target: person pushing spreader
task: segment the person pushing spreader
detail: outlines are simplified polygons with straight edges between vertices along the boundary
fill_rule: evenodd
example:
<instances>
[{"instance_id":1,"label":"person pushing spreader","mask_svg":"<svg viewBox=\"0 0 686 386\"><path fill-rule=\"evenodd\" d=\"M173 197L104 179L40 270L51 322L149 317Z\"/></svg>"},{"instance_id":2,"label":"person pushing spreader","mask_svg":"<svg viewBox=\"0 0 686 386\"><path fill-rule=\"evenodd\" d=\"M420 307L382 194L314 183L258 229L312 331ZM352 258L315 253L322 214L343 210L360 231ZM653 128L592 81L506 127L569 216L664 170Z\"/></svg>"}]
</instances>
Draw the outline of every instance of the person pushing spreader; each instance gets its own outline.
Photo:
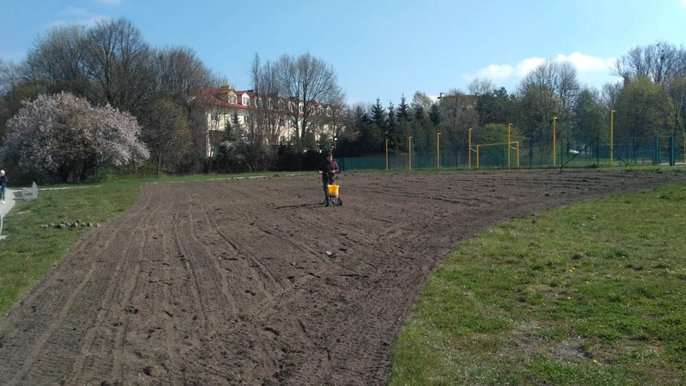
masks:
<instances>
[{"instance_id":1,"label":"person pushing spreader","mask_svg":"<svg viewBox=\"0 0 686 386\"><path fill-rule=\"evenodd\" d=\"M340 171L337 163L333 158L332 152L328 152L326 158L319 167L319 172L322 176L323 188L325 195L325 206L332 204L342 205L342 200L339 195L340 186L335 183L335 175Z\"/></svg>"}]
</instances>

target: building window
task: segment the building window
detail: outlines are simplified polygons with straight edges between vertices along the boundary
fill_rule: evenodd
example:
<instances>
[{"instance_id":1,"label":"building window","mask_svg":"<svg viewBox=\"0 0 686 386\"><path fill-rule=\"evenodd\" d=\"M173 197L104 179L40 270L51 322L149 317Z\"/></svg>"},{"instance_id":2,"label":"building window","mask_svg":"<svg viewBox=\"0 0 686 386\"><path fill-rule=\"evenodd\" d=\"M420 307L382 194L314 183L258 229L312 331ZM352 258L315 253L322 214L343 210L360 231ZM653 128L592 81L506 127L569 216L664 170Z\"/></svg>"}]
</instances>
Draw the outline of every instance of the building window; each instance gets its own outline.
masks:
<instances>
[{"instance_id":1,"label":"building window","mask_svg":"<svg viewBox=\"0 0 686 386\"><path fill-rule=\"evenodd\" d=\"M245 94L242 98L242 104L246 106L248 106L250 101L250 98L246 95Z\"/></svg>"},{"instance_id":2,"label":"building window","mask_svg":"<svg viewBox=\"0 0 686 386\"><path fill-rule=\"evenodd\" d=\"M236 105L237 101L236 95L231 94L229 97L229 102Z\"/></svg>"}]
</instances>

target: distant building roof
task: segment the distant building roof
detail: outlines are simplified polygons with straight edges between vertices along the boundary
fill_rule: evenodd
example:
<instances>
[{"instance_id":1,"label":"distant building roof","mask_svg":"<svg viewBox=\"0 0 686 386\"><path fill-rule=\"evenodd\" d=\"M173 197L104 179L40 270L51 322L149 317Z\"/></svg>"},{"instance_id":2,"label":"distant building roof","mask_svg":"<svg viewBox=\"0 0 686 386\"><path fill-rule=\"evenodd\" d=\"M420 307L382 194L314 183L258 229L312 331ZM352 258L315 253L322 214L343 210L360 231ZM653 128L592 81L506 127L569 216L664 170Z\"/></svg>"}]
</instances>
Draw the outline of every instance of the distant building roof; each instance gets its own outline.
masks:
<instances>
[{"instance_id":1,"label":"distant building roof","mask_svg":"<svg viewBox=\"0 0 686 386\"><path fill-rule=\"evenodd\" d=\"M223 107L241 109L246 109L249 107L242 104L242 96L247 94L250 98L255 93L251 90L247 90L237 91L230 87L207 87L200 90L197 95L198 100L205 104ZM236 103L230 103L228 96L230 92L236 93L237 98Z\"/></svg>"}]
</instances>

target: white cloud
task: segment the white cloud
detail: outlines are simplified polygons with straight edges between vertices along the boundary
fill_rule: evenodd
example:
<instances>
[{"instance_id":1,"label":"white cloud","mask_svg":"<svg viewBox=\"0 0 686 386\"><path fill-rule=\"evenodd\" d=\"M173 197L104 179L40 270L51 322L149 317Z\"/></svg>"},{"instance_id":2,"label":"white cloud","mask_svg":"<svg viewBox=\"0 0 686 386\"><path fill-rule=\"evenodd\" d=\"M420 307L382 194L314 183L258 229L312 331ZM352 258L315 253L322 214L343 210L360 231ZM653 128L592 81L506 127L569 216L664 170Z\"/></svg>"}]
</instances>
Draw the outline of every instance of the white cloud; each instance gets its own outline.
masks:
<instances>
[{"instance_id":1,"label":"white cloud","mask_svg":"<svg viewBox=\"0 0 686 386\"><path fill-rule=\"evenodd\" d=\"M477 77L482 78L495 79L493 80L503 79L507 79L512 75L513 71L513 67L509 65L496 64L492 64L488 66L477 71Z\"/></svg>"},{"instance_id":2,"label":"white cloud","mask_svg":"<svg viewBox=\"0 0 686 386\"><path fill-rule=\"evenodd\" d=\"M682 5L686 7L686 0L681 0Z\"/></svg>"},{"instance_id":3,"label":"white cloud","mask_svg":"<svg viewBox=\"0 0 686 386\"><path fill-rule=\"evenodd\" d=\"M603 58L586 55L579 52L575 52L569 55L559 54L552 60L556 62L570 62L576 68L578 72L585 72L604 71L613 66L616 62L616 58Z\"/></svg>"},{"instance_id":4,"label":"white cloud","mask_svg":"<svg viewBox=\"0 0 686 386\"><path fill-rule=\"evenodd\" d=\"M537 67L546 62L545 58L535 57L529 57L531 58L526 58L520 62L517 66L516 76L521 78L525 76Z\"/></svg>"},{"instance_id":5,"label":"white cloud","mask_svg":"<svg viewBox=\"0 0 686 386\"><path fill-rule=\"evenodd\" d=\"M483 68L478 70L474 76L470 75L464 75L465 79L481 78L490 79L495 81L500 80L507 80L515 78L521 78L523 77L532 70L541 64L545 62L545 59L537 57L529 57L531 58L526 58L514 65L504 64L491 64Z\"/></svg>"},{"instance_id":6,"label":"white cloud","mask_svg":"<svg viewBox=\"0 0 686 386\"><path fill-rule=\"evenodd\" d=\"M540 65L546 63L546 59L539 57L529 57L523 59L514 65L508 64L491 64L476 71L476 74L467 74L463 75L463 79L468 82L476 78L493 80L496 84L503 83L507 83L513 85L522 79L530 72ZM594 75L609 74L610 70L616 62L616 58L604 58L591 56L579 52L575 52L571 54L559 54L549 61L556 62L570 62L576 69L579 77L582 81L586 79L594 77Z\"/></svg>"},{"instance_id":7,"label":"white cloud","mask_svg":"<svg viewBox=\"0 0 686 386\"><path fill-rule=\"evenodd\" d=\"M55 27L76 24L82 25L89 27L95 26L98 21L109 20L109 17L94 13L82 8L72 7L68 7L59 13L64 17L54 21L49 24L49 27Z\"/></svg>"}]
</instances>

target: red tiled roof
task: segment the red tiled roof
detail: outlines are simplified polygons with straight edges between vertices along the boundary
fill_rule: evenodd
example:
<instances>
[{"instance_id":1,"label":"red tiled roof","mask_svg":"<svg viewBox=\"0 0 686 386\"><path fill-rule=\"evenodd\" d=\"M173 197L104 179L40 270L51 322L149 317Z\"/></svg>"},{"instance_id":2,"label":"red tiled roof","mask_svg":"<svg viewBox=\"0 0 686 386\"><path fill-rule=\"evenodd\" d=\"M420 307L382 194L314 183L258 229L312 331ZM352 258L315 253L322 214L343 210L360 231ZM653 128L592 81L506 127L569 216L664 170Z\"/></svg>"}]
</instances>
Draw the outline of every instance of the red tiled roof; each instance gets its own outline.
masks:
<instances>
[{"instance_id":1,"label":"red tiled roof","mask_svg":"<svg viewBox=\"0 0 686 386\"><path fill-rule=\"evenodd\" d=\"M250 97L251 90L245 91L240 91L232 90L237 94L237 103L229 103L227 94L230 89L228 88L207 87L202 89L198 92L197 97L201 102L209 105L240 109L246 109L249 107L238 102L242 102L240 96L247 93Z\"/></svg>"},{"instance_id":2,"label":"red tiled roof","mask_svg":"<svg viewBox=\"0 0 686 386\"><path fill-rule=\"evenodd\" d=\"M207 87L202 89L198 92L197 97L201 102L208 105L239 109L247 109L250 107L242 104L242 95L248 95L251 99L255 97L255 93L254 90L235 90L229 87ZM325 109L329 109L333 106L314 101L312 108L317 109L321 108ZM232 103L228 102L228 91L233 91L236 95L236 103ZM292 97L290 98L283 98L282 101L290 101L298 103L299 101Z\"/></svg>"}]
</instances>

